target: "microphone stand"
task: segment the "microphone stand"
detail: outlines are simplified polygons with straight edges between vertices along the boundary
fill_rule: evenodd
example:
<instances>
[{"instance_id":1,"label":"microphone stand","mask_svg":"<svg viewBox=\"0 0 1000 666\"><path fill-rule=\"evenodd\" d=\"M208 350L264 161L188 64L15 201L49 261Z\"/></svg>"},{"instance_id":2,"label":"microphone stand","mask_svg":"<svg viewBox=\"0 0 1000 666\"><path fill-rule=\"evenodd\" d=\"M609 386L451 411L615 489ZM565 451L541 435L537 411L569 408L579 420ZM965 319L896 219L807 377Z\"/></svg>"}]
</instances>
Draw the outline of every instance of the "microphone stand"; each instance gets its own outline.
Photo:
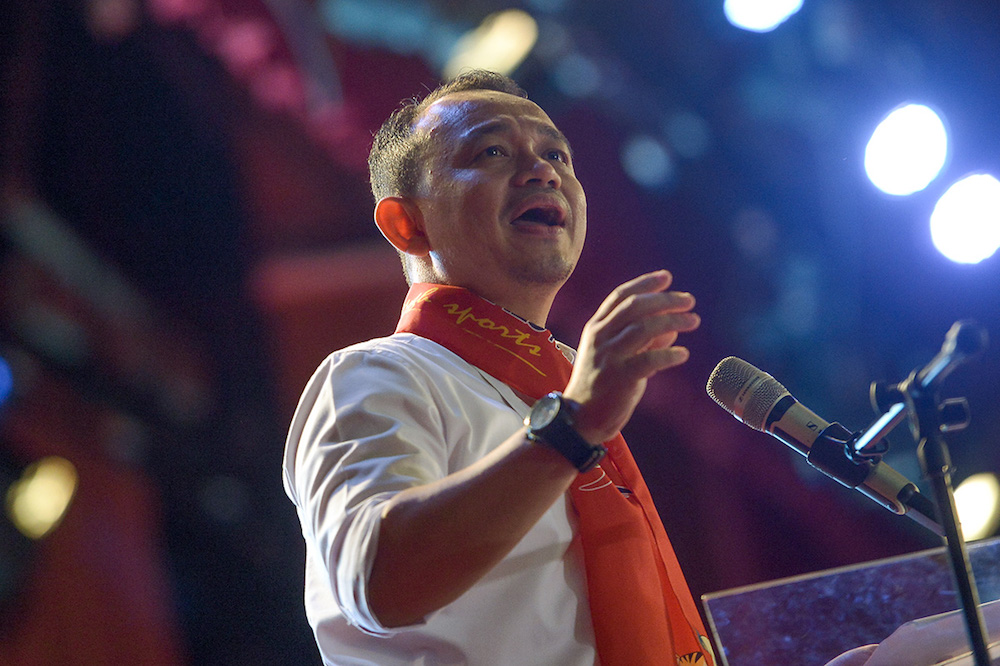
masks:
<instances>
[{"instance_id":1,"label":"microphone stand","mask_svg":"<svg viewBox=\"0 0 1000 666\"><path fill-rule=\"evenodd\" d=\"M945 531L945 538L973 652L977 666L989 666L990 662L983 617L966 547L958 519L951 479L952 466L947 445L941 433L940 413L936 398L933 394L920 388L919 383L909 381L908 401L915 417L914 434L918 441L917 454L923 475L931 480L940 518Z\"/></svg>"},{"instance_id":2,"label":"microphone stand","mask_svg":"<svg viewBox=\"0 0 1000 666\"><path fill-rule=\"evenodd\" d=\"M911 431L918 442L917 454L923 475L931 481L955 581L976 666L990 666L985 627L976 586L958 518L951 478L952 465L948 448L942 433L964 427L968 422L968 408L965 399L938 400L938 387L944 377L960 364L981 351L986 345L986 332L971 322L959 321L950 329L940 353L924 369L916 370L903 382L879 395L879 388L873 385L873 402L879 403L889 399L893 402L883 416L857 440L859 445L846 451L849 457L871 457L884 452L884 447L878 447L883 435L902 420L902 404L909 413Z\"/></svg>"}]
</instances>

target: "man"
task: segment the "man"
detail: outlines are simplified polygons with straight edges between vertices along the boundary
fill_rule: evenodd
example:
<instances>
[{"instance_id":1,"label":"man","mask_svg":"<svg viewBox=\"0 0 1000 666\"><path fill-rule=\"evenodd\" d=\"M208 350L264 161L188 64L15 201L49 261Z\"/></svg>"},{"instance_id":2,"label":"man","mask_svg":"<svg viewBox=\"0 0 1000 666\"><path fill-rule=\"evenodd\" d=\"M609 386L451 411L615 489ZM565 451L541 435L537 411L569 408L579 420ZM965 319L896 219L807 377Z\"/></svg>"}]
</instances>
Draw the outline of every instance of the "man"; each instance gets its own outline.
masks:
<instances>
[{"instance_id":1,"label":"man","mask_svg":"<svg viewBox=\"0 0 1000 666\"><path fill-rule=\"evenodd\" d=\"M691 294L670 290L671 275L663 270L636 277L611 293L584 328L578 354L552 340L544 328L552 301L577 264L586 233L586 203L566 138L512 80L487 72L472 72L399 109L376 134L370 160L376 226L400 253L411 289L396 334L333 353L306 387L290 429L284 461L284 487L297 508L307 545L306 609L326 664L713 664L704 629L645 487L619 433L642 396L649 376L687 361L689 351L675 344L678 334L700 326Z\"/></svg>"}]
</instances>

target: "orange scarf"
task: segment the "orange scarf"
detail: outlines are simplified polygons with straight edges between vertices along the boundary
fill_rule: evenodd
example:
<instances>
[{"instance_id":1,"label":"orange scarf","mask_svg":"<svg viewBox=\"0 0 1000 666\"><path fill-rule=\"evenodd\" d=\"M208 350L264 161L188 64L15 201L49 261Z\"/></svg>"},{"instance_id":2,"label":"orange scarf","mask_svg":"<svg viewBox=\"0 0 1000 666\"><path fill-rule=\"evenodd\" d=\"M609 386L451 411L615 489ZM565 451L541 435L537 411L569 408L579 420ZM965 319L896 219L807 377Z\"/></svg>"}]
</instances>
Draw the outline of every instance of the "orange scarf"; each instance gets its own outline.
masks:
<instances>
[{"instance_id":1,"label":"orange scarf","mask_svg":"<svg viewBox=\"0 0 1000 666\"><path fill-rule=\"evenodd\" d=\"M711 651L702 621L646 486L621 434L605 444L609 453L599 466L575 479L569 494L578 516L578 534L581 541L597 650L602 666L660 665L672 658L679 664L712 665ZM549 332L532 327L525 321L462 288L429 284L414 284L409 291L396 332L410 332L439 343L472 364L533 399L565 387L573 367L557 347Z\"/></svg>"}]
</instances>

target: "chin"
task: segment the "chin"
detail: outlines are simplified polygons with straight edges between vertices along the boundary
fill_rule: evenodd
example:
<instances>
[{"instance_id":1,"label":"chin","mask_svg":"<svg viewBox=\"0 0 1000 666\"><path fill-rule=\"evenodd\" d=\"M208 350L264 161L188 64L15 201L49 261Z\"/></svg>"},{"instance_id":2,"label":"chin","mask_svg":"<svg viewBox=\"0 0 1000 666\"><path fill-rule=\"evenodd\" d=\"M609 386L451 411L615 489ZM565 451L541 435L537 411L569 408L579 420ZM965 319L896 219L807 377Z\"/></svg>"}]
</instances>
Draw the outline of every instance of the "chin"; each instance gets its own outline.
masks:
<instances>
[{"instance_id":1,"label":"chin","mask_svg":"<svg viewBox=\"0 0 1000 666\"><path fill-rule=\"evenodd\" d=\"M520 267L515 274L516 279L523 284L536 286L551 285L561 286L571 275L575 267L575 263L567 261L561 258L557 259L551 258L549 260L527 264Z\"/></svg>"}]
</instances>

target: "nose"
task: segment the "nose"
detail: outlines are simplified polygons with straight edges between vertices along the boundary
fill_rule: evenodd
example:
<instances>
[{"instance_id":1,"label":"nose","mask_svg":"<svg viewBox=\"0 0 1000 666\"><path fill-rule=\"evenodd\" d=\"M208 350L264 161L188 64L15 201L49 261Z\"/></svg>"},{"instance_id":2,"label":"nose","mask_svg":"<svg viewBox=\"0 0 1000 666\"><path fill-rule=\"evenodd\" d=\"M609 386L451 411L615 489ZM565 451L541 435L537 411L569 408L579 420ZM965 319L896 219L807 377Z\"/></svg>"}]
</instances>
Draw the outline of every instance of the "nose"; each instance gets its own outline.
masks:
<instances>
[{"instance_id":1,"label":"nose","mask_svg":"<svg viewBox=\"0 0 1000 666\"><path fill-rule=\"evenodd\" d=\"M556 189L561 188L561 178L558 172L550 161L542 156L533 154L529 154L522 158L518 166L518 170L515 180L516 184L523 185L539 184Z\"/></svg>"}]
</instances>

